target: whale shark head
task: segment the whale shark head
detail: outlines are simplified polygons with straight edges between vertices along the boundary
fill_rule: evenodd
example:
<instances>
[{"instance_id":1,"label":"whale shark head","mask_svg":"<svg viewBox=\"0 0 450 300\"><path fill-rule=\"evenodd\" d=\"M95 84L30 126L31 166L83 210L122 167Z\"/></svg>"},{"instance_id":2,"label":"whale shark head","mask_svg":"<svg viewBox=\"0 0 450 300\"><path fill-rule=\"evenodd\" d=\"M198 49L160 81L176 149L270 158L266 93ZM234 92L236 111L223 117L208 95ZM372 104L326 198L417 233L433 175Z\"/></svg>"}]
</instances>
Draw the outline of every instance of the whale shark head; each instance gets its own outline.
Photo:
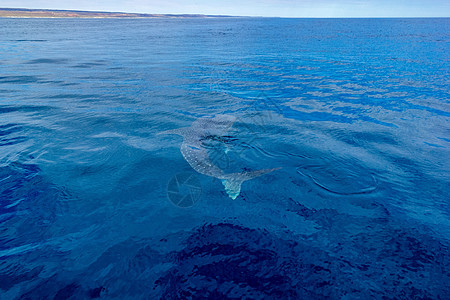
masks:
<instances>
[{"instance_id":1,"label":"whale shark head","mask_svg":"<svg viewBox=\"0 0 450 300\"><path fill-rule=\"evenodd\" d=\"M177 135L184 136L188 128L176 128L178 129L173 129L160 132L156 133L156 135L171 134Z\"/></svg>"},{"instance_id":2,"label":"whale shark head","mask_svg":"<svg viewBox=\"0 0 450 300\"><path fill-rule=\"evenodd\" d=\"M191 126L192 134L196 134L198 136L222 136L226 134L233 125L236 120L236 117L229 115L216 115L213 117L208 117L200 118L194 121Z\"/></svg>"},{"instance_id":3,"label":"whale shark head","mask_svg":"<svg viewBox=\"0 0 450 300\"><path fill-rule=\"evenodd\" d=\"M157 133L157 135L168 134L173 134L178 135L196 140L210 136L221 136L225 135L232 126L236 120L236 117L229 115L216 115L212 117L206 117L200 118L194 121L190 127L186 127L168 130Z\"/></svg>"}]
</instances>

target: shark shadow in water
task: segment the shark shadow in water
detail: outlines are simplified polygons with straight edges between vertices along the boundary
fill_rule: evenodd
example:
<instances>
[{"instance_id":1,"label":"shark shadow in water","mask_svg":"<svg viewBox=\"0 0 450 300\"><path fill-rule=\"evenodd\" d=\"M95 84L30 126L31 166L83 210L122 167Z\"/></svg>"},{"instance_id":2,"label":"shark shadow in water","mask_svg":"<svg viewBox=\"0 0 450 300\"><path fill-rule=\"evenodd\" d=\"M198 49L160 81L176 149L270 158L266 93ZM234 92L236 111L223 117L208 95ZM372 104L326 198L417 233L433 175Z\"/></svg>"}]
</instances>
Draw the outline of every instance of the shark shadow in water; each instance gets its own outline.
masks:
<instances>
[{"instance_id":1,"label":"shark shadow in water","mask_svg":"<svg viewBox=\"0 0 450 300\"><path fill-rule=\"evenodd\" d=\"M240 193L242 183L246 181L281 168L264 169L260 170L237 173L226 173L212 162L205 148L202 143L203 140L220 137L224 136L227 131L231 128L236 119L235 117L227 115L217 115L212 118L200 118L193 122L191 127L182 128L164 131L157 134L175 134L183 136L183 142L180 149L182 154L185 159L191 166L194 170L202 174L220 179L222 182L228 195L234 200Z\"/></svg>"}]
</instances>

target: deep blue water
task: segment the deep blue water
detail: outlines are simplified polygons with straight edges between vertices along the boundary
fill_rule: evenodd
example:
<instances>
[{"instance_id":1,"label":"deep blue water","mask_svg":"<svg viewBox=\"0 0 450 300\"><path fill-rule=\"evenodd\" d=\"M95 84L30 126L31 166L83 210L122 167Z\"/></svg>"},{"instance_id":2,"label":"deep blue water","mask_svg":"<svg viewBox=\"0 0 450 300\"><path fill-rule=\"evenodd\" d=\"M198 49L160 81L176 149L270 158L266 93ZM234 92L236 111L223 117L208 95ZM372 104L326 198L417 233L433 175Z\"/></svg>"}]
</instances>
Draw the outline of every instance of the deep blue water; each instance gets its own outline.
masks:
<instances>
[{"instance_id":1,"label":"deep blue water","mask_svg":"<svg viewBox=\"0 0 450 300\"><path fill-rule=\"evenodd\" d=\"M0 19L0 299L322 299L448 299L450 292L450 90L449 85L450 19L266 19L227 18L221 19L160 19L144 20ZM232 172L282 167L282 169L245 182L236 200L229 198L219 180L196 173L180 154L181 136L155 135L164 130L190 126L196 119L224 114L238 118L225 138L205 141L205 148L220 168Z\"/></svg>"}]
</instances>

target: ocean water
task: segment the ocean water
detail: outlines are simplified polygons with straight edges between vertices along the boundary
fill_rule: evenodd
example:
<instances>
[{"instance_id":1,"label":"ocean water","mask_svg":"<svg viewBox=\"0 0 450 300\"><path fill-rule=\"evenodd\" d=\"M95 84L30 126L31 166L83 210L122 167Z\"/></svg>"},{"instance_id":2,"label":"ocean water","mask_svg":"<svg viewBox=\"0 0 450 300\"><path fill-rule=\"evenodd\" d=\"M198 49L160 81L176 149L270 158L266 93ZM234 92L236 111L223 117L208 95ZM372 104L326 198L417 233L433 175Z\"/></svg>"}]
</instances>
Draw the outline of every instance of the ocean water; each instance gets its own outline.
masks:
<instances>
[{"instance_id":1,"label":"ocean water","mask_svg":"<svg viewBox=\"0 0 450 300\"><path fill-rule=\"evenodd\" d=\"M0 299L334 299L448 299L450 292L450 90L449 85L450 19L298 19L216 18L208 19L0 19ZM221 136L207 137L202 143L213 163L228 173L279 167L283 168L243 183L240 194L234 201L228 196L220 180L197 173L179 153L183 137L156 133L191 125L196 119L227 115L237 118L232 127Z\"/></svg>"}]
</instances>

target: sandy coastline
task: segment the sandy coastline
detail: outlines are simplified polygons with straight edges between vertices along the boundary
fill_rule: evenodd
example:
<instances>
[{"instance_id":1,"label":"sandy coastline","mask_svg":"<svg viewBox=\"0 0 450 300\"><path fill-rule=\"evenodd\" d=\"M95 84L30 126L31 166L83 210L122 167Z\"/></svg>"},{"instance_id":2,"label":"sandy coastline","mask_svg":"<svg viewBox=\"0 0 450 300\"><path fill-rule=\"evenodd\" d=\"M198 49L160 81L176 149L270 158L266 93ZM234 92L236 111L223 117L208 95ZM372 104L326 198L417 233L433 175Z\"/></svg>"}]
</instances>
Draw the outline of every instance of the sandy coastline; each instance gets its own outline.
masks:
<instances>
[{"instance_id":1,"label":"sandy coastline","mask_svg":"<svg viewBox=\"0 0 450 300\"><path fill-rule=\"evenodd\" d=\"M96 19L113 18L133 19L142 18L200 18L223 17L229 17L229 16L190 14L182 14L178 15L172 14L156 14L134 13L112 12L100 12L82 11L60 10L32 9L0 8L0 18L98 18Z\"/></svg>"}]
</instances>

